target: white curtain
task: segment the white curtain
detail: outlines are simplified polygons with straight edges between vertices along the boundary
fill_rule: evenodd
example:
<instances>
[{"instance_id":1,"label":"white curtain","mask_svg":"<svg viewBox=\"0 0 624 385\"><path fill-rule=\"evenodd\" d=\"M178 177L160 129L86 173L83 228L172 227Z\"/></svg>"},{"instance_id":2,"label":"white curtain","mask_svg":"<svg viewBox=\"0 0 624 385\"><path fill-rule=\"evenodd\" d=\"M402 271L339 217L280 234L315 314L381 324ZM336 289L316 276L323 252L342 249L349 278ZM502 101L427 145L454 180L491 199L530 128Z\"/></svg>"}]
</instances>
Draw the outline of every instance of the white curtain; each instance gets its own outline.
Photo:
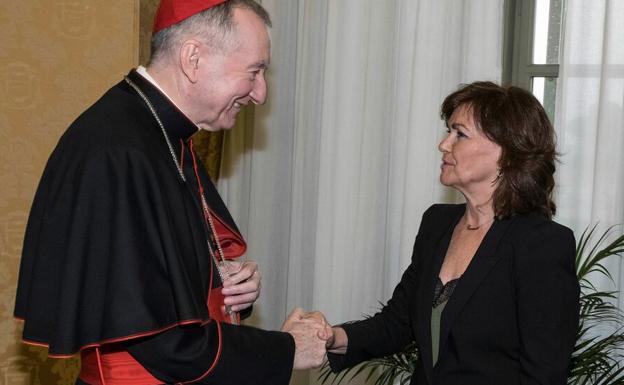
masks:
<instances>
[{"instance_id":1,"label":"white curtain","mask_svg":"<svg viewBox=\"0 0 624 385\"><path fill-rule=\"evenodd\" d=\"M440 186L438 180L440 157L436 147L445 130L439 116L440 101L460 84L477 80L501 80L501 64L503 0L262 0L273 17L271 67L269 74L269 103L255 109L253 128L234 130L228 134L225 149L225 168L218 186L249 244L248 258L259 261L263 275L262 296L255 308L253 323L266 328L276 329L293 306L322 310L331 322L347 321L377 311L380 302L388 299L408 261L423 210L435 202L457 200L457 196ZM308 383L305 377L292 383Z\"/></svg>"},{"instance_id":2,"label":"white curtain","mask_svg":"<svg viewBox=\"0 0 624 385\"><path fill-rule=\"evenodd\" d=\"M558 131L559 147L563 155L558 175L558 220L574 229L578 235L590 224L598 223L603 231L607 226L624 223L624 35L622 28L624 17L624 2L620 0L567 0L563 34L564 38L560 74L558 82L555 125ZM622 291L624 287L624 276L621 259L614 258L607 264L616 285L601 277L597 277L596 282L603 289ZM620 296L620 308L624 308L624 299ZM623 227L619 227L620 235Z\"/></svg>"}]
</instances>

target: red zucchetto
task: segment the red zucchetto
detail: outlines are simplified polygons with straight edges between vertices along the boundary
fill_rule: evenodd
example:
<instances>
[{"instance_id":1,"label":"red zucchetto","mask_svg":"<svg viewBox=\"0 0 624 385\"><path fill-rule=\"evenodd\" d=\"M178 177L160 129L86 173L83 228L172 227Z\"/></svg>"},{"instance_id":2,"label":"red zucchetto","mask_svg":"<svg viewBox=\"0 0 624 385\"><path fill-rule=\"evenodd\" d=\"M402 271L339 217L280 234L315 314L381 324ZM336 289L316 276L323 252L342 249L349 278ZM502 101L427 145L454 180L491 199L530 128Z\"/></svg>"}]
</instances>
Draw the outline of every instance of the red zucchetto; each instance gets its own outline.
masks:
<instances>
[{"instance_id":1,"label":"red zucchetto","mask_svg":"<svg viewBox=\"0 0 624 385\"><path fill-rule=\"evenodd\" d=\"M217 5L223 3L228 0L161 0L160 4L155 17L154 22L153 35L159 31L182 21L191 16Z\"/></svg>"}]
</instances>

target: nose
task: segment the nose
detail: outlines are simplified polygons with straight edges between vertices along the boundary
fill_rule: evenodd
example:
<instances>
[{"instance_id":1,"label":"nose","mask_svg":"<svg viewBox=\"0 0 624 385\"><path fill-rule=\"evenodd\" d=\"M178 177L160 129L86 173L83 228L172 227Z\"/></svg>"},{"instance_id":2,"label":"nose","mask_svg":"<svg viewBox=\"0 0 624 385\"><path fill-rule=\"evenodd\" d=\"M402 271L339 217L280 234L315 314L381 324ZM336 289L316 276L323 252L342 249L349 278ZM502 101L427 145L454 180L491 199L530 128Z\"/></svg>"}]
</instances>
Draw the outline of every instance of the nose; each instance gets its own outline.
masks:
<instances>
[{"instance_id":1,"label":"nose","mask_svg":"<svg viewBox=\"0 0 624 385\"><path fill-rule=\"evenodd\" d=\"M438 146L438 150L443 153L450 152L451 145L451 133L448 133L445 138L442 139Z\"/></svg>"},{"instance_id":2,"label":"nose","mask_svg":"<svg viewBox=\"0 0 624 385\"><path fill-rule=\"evenodd\" d=\"M253 86L252 90L249 95L253 103L257 105L261 105L266 102L267 94L267 87L266 80L264 74L260 74L256 79Z\"/></svg>"}]
</instances>

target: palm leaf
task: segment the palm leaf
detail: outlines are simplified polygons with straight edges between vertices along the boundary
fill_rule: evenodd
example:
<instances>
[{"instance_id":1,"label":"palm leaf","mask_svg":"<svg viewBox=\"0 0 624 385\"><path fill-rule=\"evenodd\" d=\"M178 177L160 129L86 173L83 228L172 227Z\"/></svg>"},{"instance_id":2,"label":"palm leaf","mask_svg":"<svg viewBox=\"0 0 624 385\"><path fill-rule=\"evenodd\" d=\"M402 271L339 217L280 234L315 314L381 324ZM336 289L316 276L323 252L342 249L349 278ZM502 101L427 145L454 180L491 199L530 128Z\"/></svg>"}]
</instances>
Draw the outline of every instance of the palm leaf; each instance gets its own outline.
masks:
<instances>
[{"instance_id":1,"label":"palm leaf","mask_svg":"<svg viewBox=\"0 0 624 385\"><path fill-rule=\"evenodd\" d=\"M624 234L619 235L606 245L607 239L611 238L617 226L611 226L595 239L597 224L584 231L580 238L577 246L576 261L577 275L581 287L580 306L580 321L576 344L572 357L568 380L568 384L573 385L624 385L624 366L621 348L624 343L624 333L621 326L617 327L611 334L601 335L597 331L610 325L623 325L624 316L614 303L617 298L618 293L613 291L600 291L589 280L591 275L598 274L605 276L613 283L613 278L603 263L612 256L621 256L624 252Z\"/></svg>"}]
</instances>

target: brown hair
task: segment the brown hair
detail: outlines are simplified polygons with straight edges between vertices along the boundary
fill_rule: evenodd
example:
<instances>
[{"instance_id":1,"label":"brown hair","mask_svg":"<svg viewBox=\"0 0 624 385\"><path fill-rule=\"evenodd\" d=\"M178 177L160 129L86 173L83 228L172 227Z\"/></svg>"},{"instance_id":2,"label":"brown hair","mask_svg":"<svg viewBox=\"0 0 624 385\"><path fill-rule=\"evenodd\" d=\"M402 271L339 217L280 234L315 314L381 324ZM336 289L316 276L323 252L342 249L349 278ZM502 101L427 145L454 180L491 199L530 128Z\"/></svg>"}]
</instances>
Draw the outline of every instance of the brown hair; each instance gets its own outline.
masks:
<instances>
[{"instance_id":1,"label":"brown hair","mask_svg":"<svg viewBox=\"0 0 624 385\"><path fill-rule=\"evenodd\" d=\"M441 106L441 117L447 124L453 112L460 106L467 106L470 110L476 125L491 140L499 145L502 150L498 164L500 175L493 196L494 213L501 219L516 214L538 212L550 219L555 213L556 207L552 199L554 184L555 163L557 156L554 130L545 111L539 101L529 92L521 88L513 86L502 87L491 82L475 82L467 85L463 85L456 91L447 96Z\"/></svg>"}]
</instances>

